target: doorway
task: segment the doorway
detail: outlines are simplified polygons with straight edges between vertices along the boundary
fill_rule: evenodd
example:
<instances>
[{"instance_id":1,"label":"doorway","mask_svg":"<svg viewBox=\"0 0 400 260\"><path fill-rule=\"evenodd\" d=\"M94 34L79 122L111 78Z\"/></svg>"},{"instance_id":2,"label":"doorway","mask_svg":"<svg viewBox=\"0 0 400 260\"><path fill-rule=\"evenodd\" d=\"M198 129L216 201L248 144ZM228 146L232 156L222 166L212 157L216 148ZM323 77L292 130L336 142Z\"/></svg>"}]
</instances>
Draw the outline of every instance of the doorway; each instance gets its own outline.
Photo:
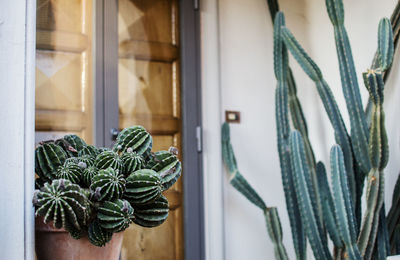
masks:
<instances>
[{"instance_id":1,"label":"doorway","mask_svg":"<svg viewBox=\"0 0 400 260\"><path fill-rule=\"evenodd\" d=\"M170 214L168 219L162 226L152 229L146 229L133 225L125 232L121 259L185 259L204 259L202 211L201 137L199 69L198 64L198 20L196 6L188 1L164 0L37 0L36 106L36 141L55 139L67 133L73 133L82 137L89 143L109 147L119 130L132 125L143 125L154 137L154 150L166 150L171 146L175 146L181 151L180 156L183 163L183 177L166 193L170 206Z\"/></svg>"}]
</instances>

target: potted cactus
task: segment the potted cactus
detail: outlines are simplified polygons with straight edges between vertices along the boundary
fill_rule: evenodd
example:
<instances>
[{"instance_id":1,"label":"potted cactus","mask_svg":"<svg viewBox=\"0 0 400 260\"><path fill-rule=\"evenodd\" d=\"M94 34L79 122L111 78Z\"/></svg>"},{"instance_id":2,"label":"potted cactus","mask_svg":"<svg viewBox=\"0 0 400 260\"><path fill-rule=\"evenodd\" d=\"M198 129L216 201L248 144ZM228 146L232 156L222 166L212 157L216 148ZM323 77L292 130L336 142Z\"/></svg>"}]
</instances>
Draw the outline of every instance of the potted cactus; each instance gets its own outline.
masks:
<instances>
[{"instance_id":1,"label":"potted cactus","mask_svg":"<svg viewBox=\"0 0 400 260\"><path fill-rule=\"evenodd\" d=\"M32 201L36 209L36 253L39 260L46 259L118 259L122 241L122 233L132 223L149 228L159 226L167 219L169 210L167 199L162 193L168 189L177 181L181 174L181 163L177 157L177 149L173 147L166 151L151 152L152 146L152 137L142 126L132 126L121 131L112 149L96 147L85 143L82 139L75 135L67 135L60 139L40 143L35 151L36 190Z\"/></svg>"}]
</instances>

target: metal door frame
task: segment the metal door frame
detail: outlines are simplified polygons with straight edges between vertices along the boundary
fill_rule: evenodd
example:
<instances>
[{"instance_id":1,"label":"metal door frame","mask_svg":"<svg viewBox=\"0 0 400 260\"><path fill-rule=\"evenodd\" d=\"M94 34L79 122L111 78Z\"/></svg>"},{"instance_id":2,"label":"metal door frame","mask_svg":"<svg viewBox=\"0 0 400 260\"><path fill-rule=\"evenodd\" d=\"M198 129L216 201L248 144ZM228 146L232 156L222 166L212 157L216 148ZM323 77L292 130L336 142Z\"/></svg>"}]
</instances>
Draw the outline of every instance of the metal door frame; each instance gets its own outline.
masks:
<instances>
[{"instance_id":1,"label":"metal door frame","mask_svg":"<svg viewBox=\"0 0 400 260\"><path fill-rule=\"evenodd\" d=\"M182 125L183 182L184 240L184 251L185 259L196 260L205 259L204 211L203 194L202 145L201 134L201 113L200 32L199 28L200 22L199 5L198 1L179 0L180 38L181 85ZM118 96L118 36L118 0L95 0L96 11L95 24L96 29L95 68L95 140L96 145L109 147L112 142L110 130L119 126Z\"/></svg>"}]
</instances>

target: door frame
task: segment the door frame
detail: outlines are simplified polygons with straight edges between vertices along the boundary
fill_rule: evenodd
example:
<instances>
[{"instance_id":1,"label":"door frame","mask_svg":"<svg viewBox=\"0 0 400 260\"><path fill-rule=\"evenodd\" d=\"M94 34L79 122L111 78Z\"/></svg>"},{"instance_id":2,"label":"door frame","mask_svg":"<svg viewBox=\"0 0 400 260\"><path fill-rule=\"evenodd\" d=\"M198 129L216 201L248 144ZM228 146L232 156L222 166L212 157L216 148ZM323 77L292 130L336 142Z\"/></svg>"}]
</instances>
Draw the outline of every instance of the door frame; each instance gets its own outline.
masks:
<instances>
[{"instance_id":1,"label":"door frame","mask_svg":"<svg viewBox=\"0 0 400 260\"><path fill-rule=\"evenodd\" d=\"M203 196L202 142L201 137L202 116L201 111L200 35L200 18L198 1L179 0L180 57L182 129L182 141L183 171L182 175L183 187L184 254L185 259L198 260L205 259L204 209ZM95 0L95 7L95 36L95 97L95 145L109 147L112 143L112 136L110 130L113 128L118 129L119 123L118 98L118 75L118 38L114 36L118 34L118 0Z\"/></svg>"}]
</instances>

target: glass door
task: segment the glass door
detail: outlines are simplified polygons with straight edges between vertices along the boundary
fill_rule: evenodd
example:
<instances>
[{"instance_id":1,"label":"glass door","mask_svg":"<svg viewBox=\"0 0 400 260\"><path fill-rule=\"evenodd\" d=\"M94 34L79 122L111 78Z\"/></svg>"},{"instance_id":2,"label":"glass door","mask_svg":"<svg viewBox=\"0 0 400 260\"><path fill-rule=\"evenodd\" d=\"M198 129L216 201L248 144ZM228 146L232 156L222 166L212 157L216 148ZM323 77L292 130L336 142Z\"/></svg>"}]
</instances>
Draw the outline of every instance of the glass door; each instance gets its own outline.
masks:
<instances>
[{"instance_id":1,"label":"glass door","mask_svg":"<svg viewBox=\"0 0 400 260\"><path fill-rule=\"evenodd\" d=\"M174 146L181 150L181 108L179 56L179 31L178 2L174 0L118 0L118 94L119 112L119 129L134 125L142 125L154 136L154 150L168 150L169 146ZM183 259L182 182L178 181L166 194L170 205L170 213L167 221L162 225L156 228L148 229L137 226L131 226L125 233L121 259Z\"/></svg>"},{"instance_id":2,"label":"glass door","mask_svg":"<svg viewBox=\"0 0 400 260\"><path fill-rule=\"evenodd\" d=\"M93 15L92 0L37 0L36 69L36 98L35 102L36 108L36 142L60 137L67 133L73 133L82 137L89 143L93 143L93 115L92 106L93 102L92 43L92 21Z\"/></svg>"}]
</instances>

